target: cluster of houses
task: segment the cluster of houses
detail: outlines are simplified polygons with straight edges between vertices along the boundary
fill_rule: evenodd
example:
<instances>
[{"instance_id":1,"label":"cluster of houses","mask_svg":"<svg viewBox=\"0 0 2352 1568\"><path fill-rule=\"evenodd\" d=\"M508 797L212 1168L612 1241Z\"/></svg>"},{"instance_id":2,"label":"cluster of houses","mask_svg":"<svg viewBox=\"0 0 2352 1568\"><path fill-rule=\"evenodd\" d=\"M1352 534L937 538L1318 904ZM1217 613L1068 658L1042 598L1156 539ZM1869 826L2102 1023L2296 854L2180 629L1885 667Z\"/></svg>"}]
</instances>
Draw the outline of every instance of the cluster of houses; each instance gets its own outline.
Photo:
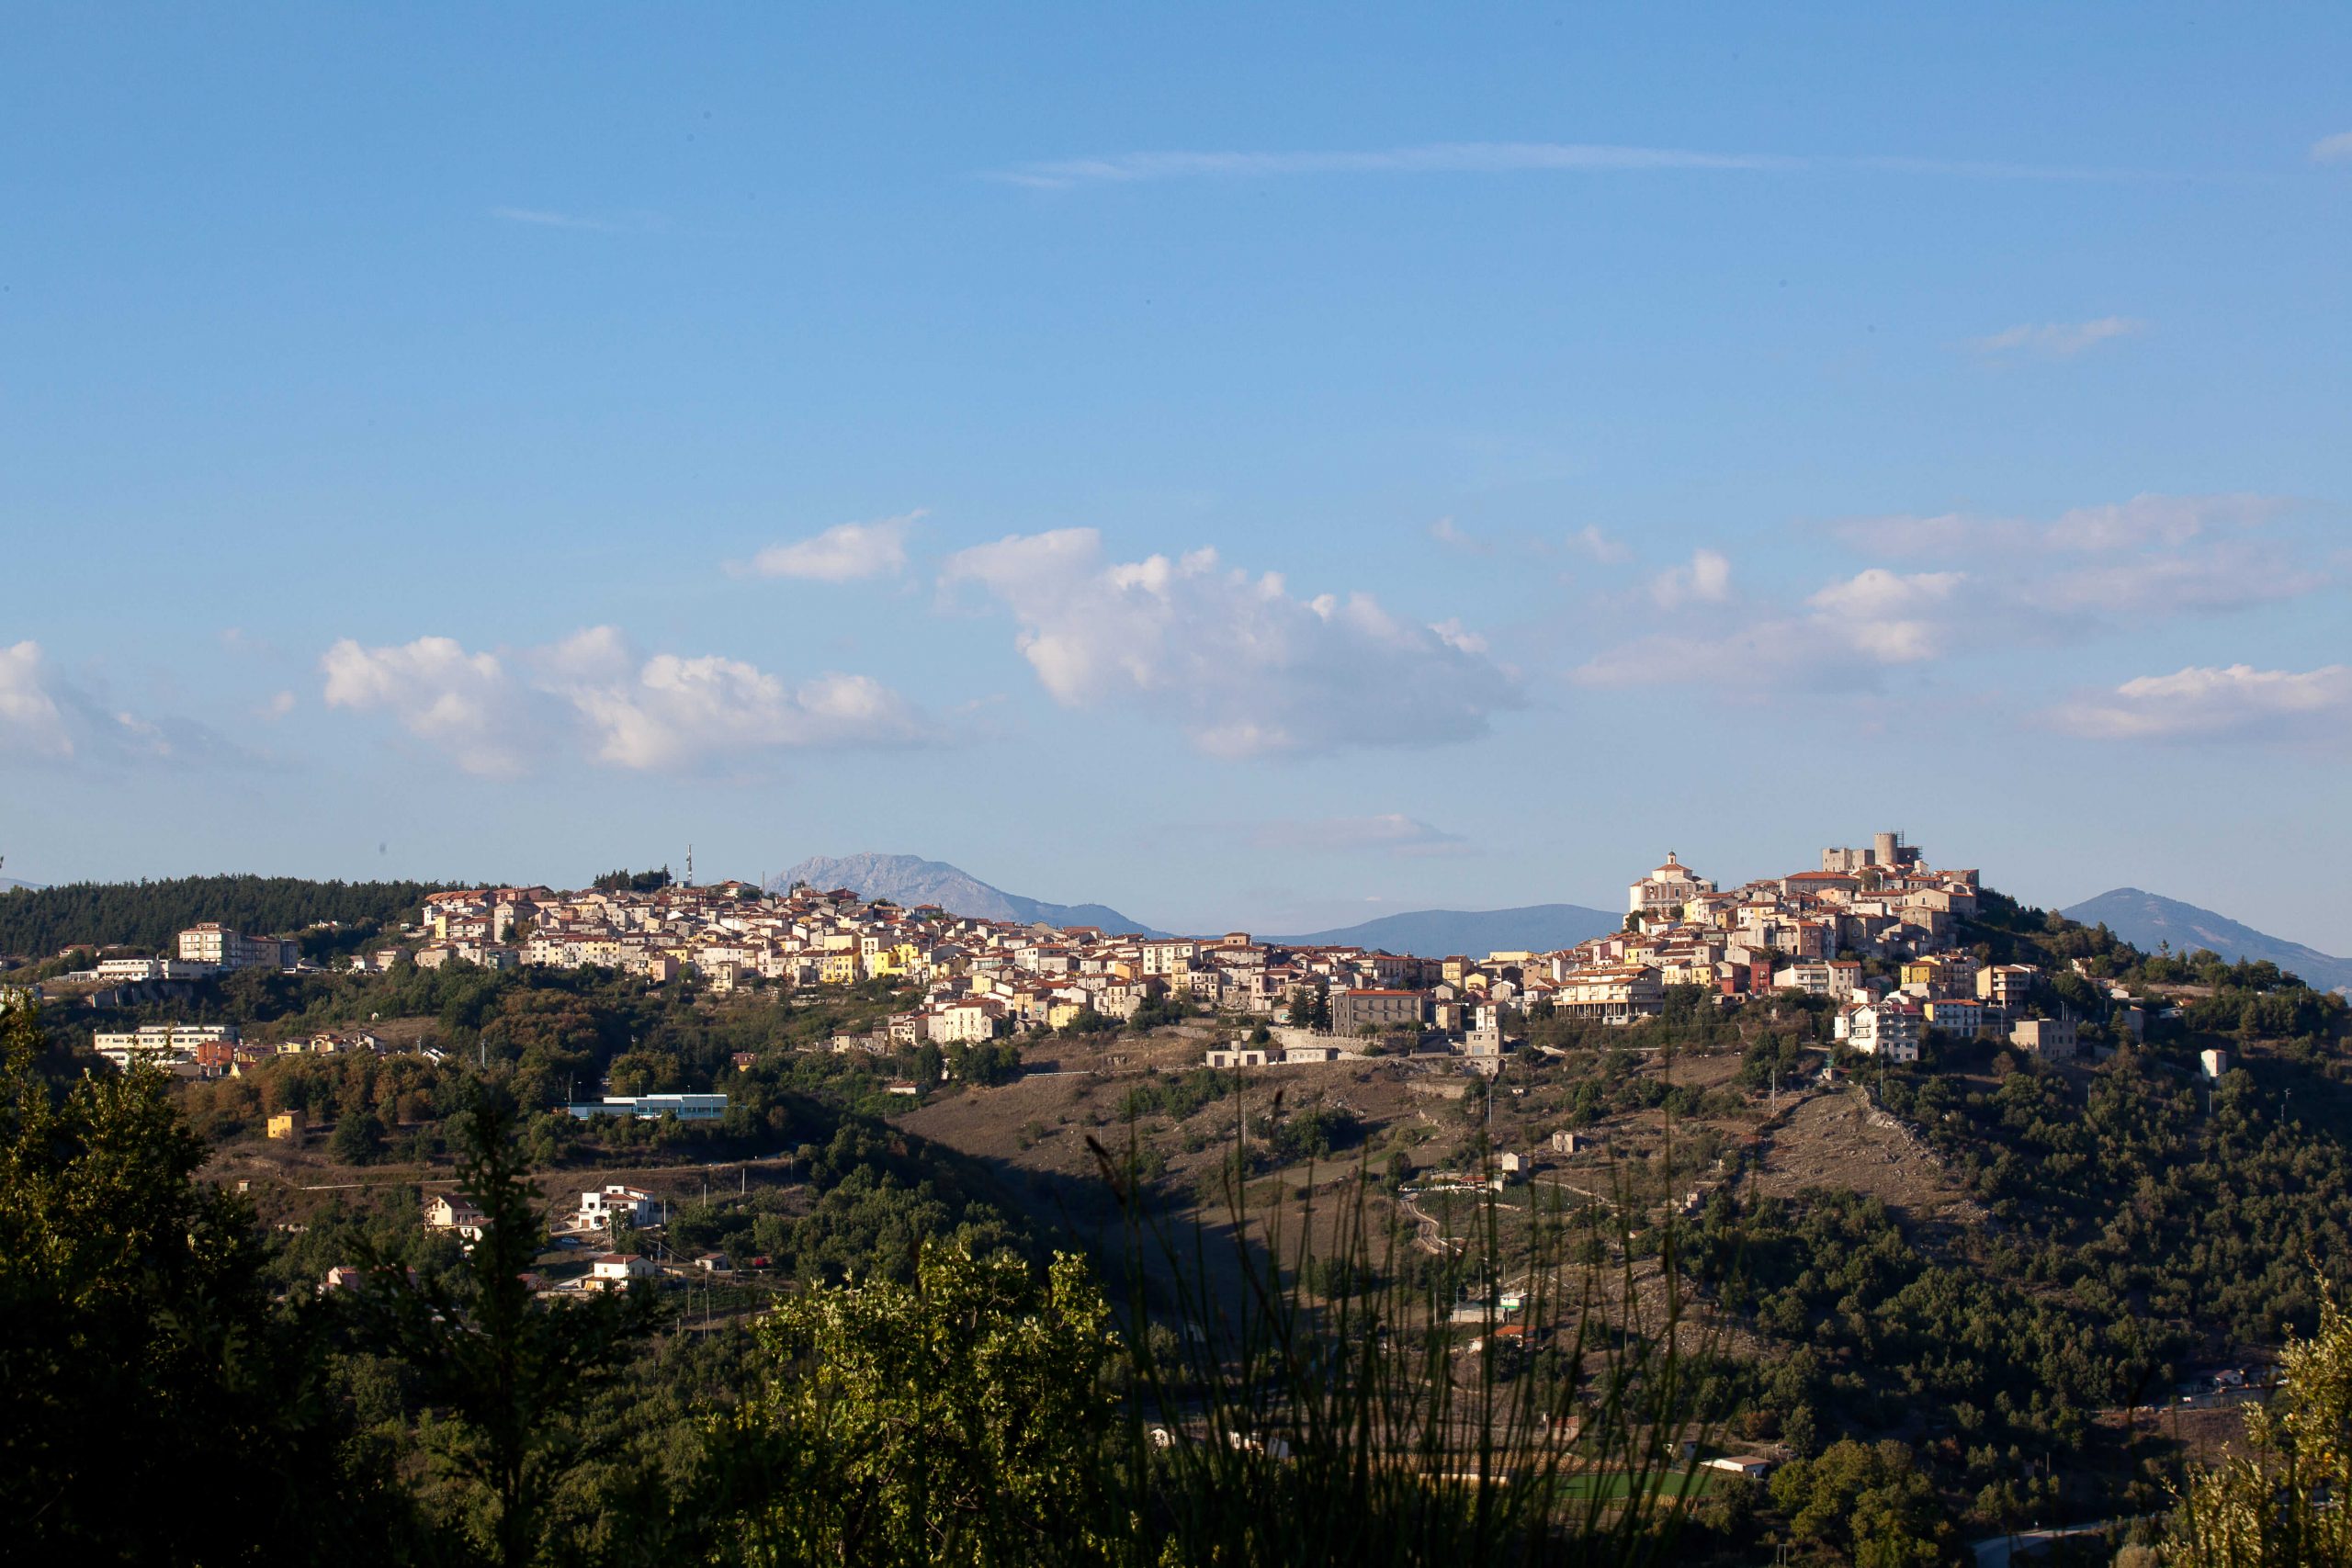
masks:
<instances>
[{"instance_id":1,"label":"cluster of houses","mask_svg":"<svg viewBox=\"0 0 2352 1568\"><path fill-rule=\"evenodd\" d=\"M96 1053L118 1067L128 1069L135 1060L183 1077L204 1079L240 1076L247 1070L281 1056L309 1055L327 1055L357 1052L386 1053L388 1043L369 1030L319 1030L275 1043L243 1041L235 1024L173 1022L143 1025L130 1031L96 1032L92 1042ZM444 1055L437 1048L424 1047L424 1054L436 1061Z\"/></svg>"},{"instance_id":2,"label":"cluster of houses","mask_svg":"<svg viewBox=\"0 0 2352 1568\"><path fill-rule=\"evenodd\" d=\"M1661 1014L1670 987L1690 987L1717 998L1793 992L1837 1002L1836 1037L1863 1053L1915 1061L1927 1033L1996 1038L2053 1059L2075 1055L2079 1034L2072 1018L2033 1016L2041 972L2029 964L1983 964L1957 944L1958 923L1976 913L1979 886L1973 869L1936 870L1897 833L1879 833L1869 846L1824 849L1818 867L1723 890L1669 852L1665 862L1629 885L1623 928L1560 951L1398 960L1375 987L1329 989L1330 1034L1385 1036L1420 1026L1449 1041L1475 1069L1491 1070L1506 1046L1496 1028L1506 1009L1622 1026ZM1263 1066L1319 1058L1317 1044L1280 1032L1269 1045L1211 1052L1210 1066ZM2134 1005L2117 1011L2136 1031L2143 1020Z\"/></svg>"},{"instance_id":3,"label":"cluster of houses","mask_svg":"<svg viewBox=\"0 0 2352 1568\"><path fill-rule=\"evenodd\" d=\"M1794 990L1838 1003L1838 1035L1862 1051L1908 1059L1929 1032L2002 1038L2052 1057L2073 1055L2077 1039L2071 1021L2031 1016L2038 973L2023 964L1980 964L1956 943L1957 924L1977 909L1976 872L1934 868L1899 833L1879 833L1868 846L1825 849L1816 868L1723 889L1673 855L1629 886L1624 927L1560 951L1424 957L1346 946L1270 942L1243 932L1176 939L985 919L804 886L775 895L747 883L571 891L510 886L434 893L402 940L351 960L362 971L414 964L600 966L662 984L686 976L720 994L754 983L797 989L884 981L920 998L867 1034L834 1039L836 1051L967 1043L1098 1018L1114 1022L1174 1001L1263 1023L1269 1037L1217 1053L1222 1066L1329 1059L1368 1046L1453 1052L1484 1071L1500 1065L1507 1020L1536 1012L1607 1024L1630 1024L1662 1012L1670 987L1695 987L1718 998ZM325 1034L292 1046L240 1046L232 1030L198 1038L184 1026L105 1038L100 1048L123 1060L141 1053L194 1072L234 1071L269 1051L383 1048L369 1036ZM293 943L206 923L180 934L178 963L230 967L291 963ZM648 1108L611 1100L572 1107L572 1114L716 1116L724 1103Z\"/></svg>"},{"instance_id":4,"label":"cluster of houses","mask_svg":"<svg viewBox=\"0 0 2352 1568\"><path fill-rule=\"evenodd\" d=\"M602 966L660 983L688 975L720 994L752 983L824 987L879 980L921 992L921 1002L889 1017L873 1034L839 1039L835 1049L881 1052L921 1043L977 1043L1027 1030L1061 1028L1090 1016L1124 1021L1157 1000L1284 1022L1300 1005L1330 1010L1332 1033L1412 1029L1460 1034L1495 1026L1504 997L1480 998L1445 976L1439 962L1347 946L1304 947L1261 942L1244 931L1211 938L1147 938L1091 928L1003 922L864 899L847 889L766 894L748 884L730 882L711 886L566 893L513 887L440 893L426 901L413 961L428 966L456 961L506 965ZM401 963L402 949L390 948L357 959L362 967Z\"/></svg>"},{"instance_id":5,"label":"cluster of houses","mask_svg":"<svg viewBox=\"0 0 2352 1568\"><path fill-rule=\"evenodd\" d=\"M658 1228L667 1217L662 1201L648 1191L620 1182L583 1191L577 1208L555 1228L553 1237L561 1246L576 1246L594 1238L613 1244L623 1232ZM551 1282L530 1277L543 1293L619 1289L657 1278L663 1271L660 1260L644 1251L604 1250L589 1259L586 1272L570 1280ZM441 1194L424 1201L423 1219L425 1229L455 1236L465 1248L480 1241L492 1222L479 1207L460 1194ZM681 1269L695 1274L727 1274L734 1268L725 1254L712 1252L700 1255ZM327 1272L323 1289L345 1289L360 1282L358 1270L341 1266Z\"/></svg>"}]
</instances>

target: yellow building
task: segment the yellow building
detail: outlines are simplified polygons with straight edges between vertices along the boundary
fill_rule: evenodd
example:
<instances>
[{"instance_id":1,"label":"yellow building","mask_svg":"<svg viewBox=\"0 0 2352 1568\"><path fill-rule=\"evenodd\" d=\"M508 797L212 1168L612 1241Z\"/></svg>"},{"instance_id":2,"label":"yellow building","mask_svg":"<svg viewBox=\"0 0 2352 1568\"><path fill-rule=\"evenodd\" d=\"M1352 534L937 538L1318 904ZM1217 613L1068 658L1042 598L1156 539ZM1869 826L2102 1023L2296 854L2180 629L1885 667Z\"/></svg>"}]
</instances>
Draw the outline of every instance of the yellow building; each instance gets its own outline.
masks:
<instances>
[{"instance_id":1,"label":"yellow building","mask_svg":"<svg viewBox=\"0 0 2352 1568\"><path fill-rule=\"evenodd\" d=\"M267 1136L270 1140L302 1142L307 1129L306 1113L299 1109L272 1114L267 1122Z\"/></svg>"},{"instance_id":2,"label":"yellow building","mask_svg":"<svg viewBox=\"0 0 2352 1568\"><path fill-rule=\"evenodd\" d=\"M854 951L828 952L821 957L819 978L821 984L835 985L852 985L859 978L860 955Z\"/></svg>"},{"instance_id":3,"label":"yellow building","mask_svg":"<svg viewBox=\"0 0 2352 1568\"><path fill-rule=\"evenodd\" d=\"M865 966L865 973L870 977L904 976L917 963L918 950L912 942L903 942L885 947L877 945L861 954Z\"/></svg>"}]
</instances>

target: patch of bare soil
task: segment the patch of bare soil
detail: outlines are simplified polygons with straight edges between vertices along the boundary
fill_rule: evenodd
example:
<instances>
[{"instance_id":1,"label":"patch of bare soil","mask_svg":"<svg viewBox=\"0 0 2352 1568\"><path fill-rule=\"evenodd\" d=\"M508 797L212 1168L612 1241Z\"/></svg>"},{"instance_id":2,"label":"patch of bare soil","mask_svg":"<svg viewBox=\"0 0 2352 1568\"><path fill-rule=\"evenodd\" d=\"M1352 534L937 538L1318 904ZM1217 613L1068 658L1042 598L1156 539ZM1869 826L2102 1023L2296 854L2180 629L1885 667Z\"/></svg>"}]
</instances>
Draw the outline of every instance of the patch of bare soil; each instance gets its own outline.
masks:
<instances>
[{"instance_id":1,"label":"patch of bare soil","mask_svg":"<svg viewBox=\"0 0 2352 1568\"><path fill-rule=\"evenodd\" d=\"M1879 1198L1902 1217L1916 1224L1980 1225L1986 1216L1923 1143L1899 1121L1873 1108L1864 1091L1858 1088L1813 1095L1780 1119L1763 1135L1762 1192L1783 1197L1808 1187L1844 1188Z\"/></svg>"}]
</instances>

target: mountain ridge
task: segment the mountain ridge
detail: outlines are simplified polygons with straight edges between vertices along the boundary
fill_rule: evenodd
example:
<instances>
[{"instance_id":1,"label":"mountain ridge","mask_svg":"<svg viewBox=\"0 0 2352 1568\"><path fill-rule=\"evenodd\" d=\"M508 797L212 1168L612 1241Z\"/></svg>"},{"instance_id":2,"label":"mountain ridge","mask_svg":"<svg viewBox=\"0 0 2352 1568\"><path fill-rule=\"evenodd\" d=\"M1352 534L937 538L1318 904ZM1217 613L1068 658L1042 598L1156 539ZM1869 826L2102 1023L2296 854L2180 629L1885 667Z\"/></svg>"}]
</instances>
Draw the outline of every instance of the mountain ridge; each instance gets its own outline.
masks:
<instances>
[{"instance_id":1,"label":"mountain ridge","mask_svg":"<svg viewBox=\"0 0 2352 1568\"><path fill-rule=\"evenodd\" d=\"M845 886L865 898L886 898L905 907L933 903L960 917L1057 926L1095 926L1114 934L1132 933L1155 938L1169 935L1100 903L1063 905L1011 893L981 881L954 865L912 855L865 852L846 856L811 856L768 881L770 891L785 891L797 881L823 890Z\"/></svg>"},{"instance_id":2,"label":"mountain ridge","mask_svg":"<svg viewBox=\"0 0 2352 1568\"><path fill-rule=\"evenodd\" d=\"M2152 953L2167 942L2176 953L2207 948L2231 962L2268 960L2320 989L2352 990L2352 962L2266 933L2209 909L2130 886L2119 887L2059 910L2064 917L2085 924L2102 924L2134 946Z\"/></svg>"},{"instance_id":3,"label":"mountain ridge","mask_svg":"<svg viewBox=\"0 0 2352 1568\"><path fill-rule=\"evenodd\" d=\"M1272 940L1304 945L1355 945L1423 957L1479 956L1493 951L1553 952L1622 928L1623 917L1599 908L1563 902L1491 910L1423 909L1380 917L1352 926Z\"/></svg>"}]
</instances>

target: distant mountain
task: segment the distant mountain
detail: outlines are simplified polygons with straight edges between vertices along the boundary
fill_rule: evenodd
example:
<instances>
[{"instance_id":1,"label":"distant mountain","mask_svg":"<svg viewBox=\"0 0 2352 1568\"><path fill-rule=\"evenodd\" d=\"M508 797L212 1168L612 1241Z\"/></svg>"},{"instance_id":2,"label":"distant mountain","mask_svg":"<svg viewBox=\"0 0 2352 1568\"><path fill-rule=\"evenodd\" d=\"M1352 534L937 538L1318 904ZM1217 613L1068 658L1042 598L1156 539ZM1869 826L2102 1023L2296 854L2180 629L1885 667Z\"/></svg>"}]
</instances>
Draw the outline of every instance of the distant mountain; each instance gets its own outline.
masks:
<instances>
[{"instance_id":1,"label":"distant mountain","mask_svg":"<svg viewBox=\"0 0 2352 1568\"><path fill-rule=\"evenodd\" d=\"M886 898L905 908L930 903L962 917L1056 926L1095 926L1114 934L1131 933L1155 937L1166 935L1101 904L1059 905L1009 893L977 879L951 864L904 855L865 853L843 857L812 857L771 879L768 888L782 892L799 881L821 891L846 887L867 898Z\"/></svg>"},{"instance_id":2,"label":"distant mountain","mask_svg":"<svg viewBox=\"0 0 2352 1568\"><path fill-rule=\"evenodd\" d=\"M2176 953L2206 948L2231 961L2268 960L2320 989L2352 989L2352 961L2324 954L2304 945L2272 937L2213 911L2131 887L2115 889L2060 911L2067 918L2085 924L2102 924L2134 946L2152 953L2167 942Z\"/></svg>"},{"instance_id":3,"label":"distant mountain","mask_svg":"<svg viewBox=\"0 0 2352 1568\"><path fill-rule=\"evenodd\" d=\"M1277 940L1305 944L1355 945L1426 957L1480 956L1494 951L1555 951L1622 928L1623 917L1600 909L1570 904L1545 904L1490 911L1423 910L1385 916L1351 927Z\"/></svg>"},{"instance_id":4,"label":"distant mountain","mask_svg":"<svg viewBox=\"0 0 2352 1568\"><path fill-rule=\"evenodd\" d=\"M30 891L38 891L44 886L0 875L0 892L20 889Z\"/></svg>"}]
</instances>

